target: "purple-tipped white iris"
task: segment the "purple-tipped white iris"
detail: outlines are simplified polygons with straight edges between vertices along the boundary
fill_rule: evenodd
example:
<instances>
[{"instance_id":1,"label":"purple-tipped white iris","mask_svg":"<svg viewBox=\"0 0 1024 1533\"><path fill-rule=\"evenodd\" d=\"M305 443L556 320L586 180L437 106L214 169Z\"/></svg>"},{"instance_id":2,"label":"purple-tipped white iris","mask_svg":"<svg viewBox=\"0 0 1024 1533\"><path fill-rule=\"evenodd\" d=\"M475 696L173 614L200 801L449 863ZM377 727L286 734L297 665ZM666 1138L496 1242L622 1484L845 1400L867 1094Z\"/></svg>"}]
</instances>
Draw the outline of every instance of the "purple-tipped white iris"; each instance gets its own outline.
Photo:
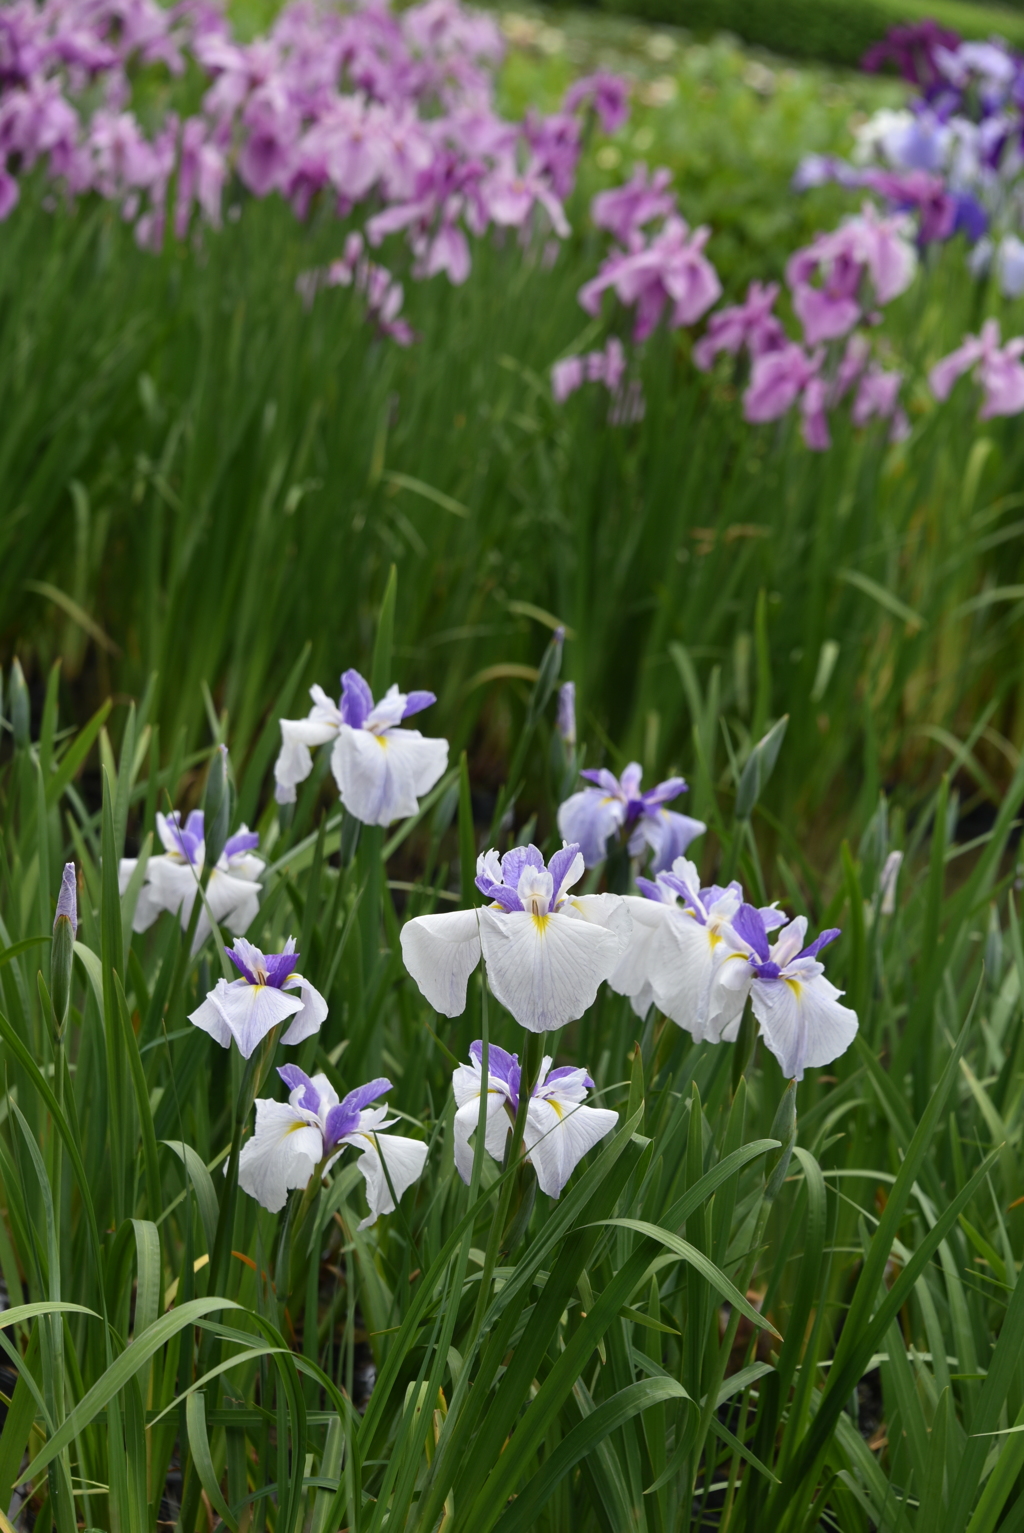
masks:
<instances>
[{"instance_id":1,"label":"purple-tipped white iris","mask_svg":"<svg viewBox=\"0 0 1024 1533\"><path fill-rule=\"evenodd\" d=\"M516 847L501 857L492 849L478 859L476 885L491 903L485 908L418 917L404 924L400 937L405 965L431 1006L450 1017L465 1010L468 978L483 954L490 989L521 1025L534 1032L554 1030L579 1017L593 1003L599 986L617 967L629 940L630 920L623 900L612 894L576 896L569 893L584 873L584 861L575 843L554 854L547 866L537 846Z\"/></svg>"},{"instance_id":2,"label":"purple-tipped white iris","mask_svg":"<svg viewBox=\"0 0 1024 1533\"><path fill-rule=\"evenodd\" d=\"M331 765L344 807L362 823L385 826L417 812L419 798L433 787L448 766L448 741L424 736L417 730L399 728L403 721L435 703L435 694L422 690L403 695L394 684L376 705L367 682L352 668L343 674L341 703L336 707L318 685L309 689L314 704L306 720L281 720L282 746L275 767L275 796L279 803L295 802L297 786L312 772L311 748L334 741Z\"/></svg>"},{"instance_id":3,"label":"purple-tipped white iris","mask_svg":"<svg viewBox=\"0 0 1024 1533\"><path fill-rule=\"evenodd\" d=\"M629 997L636 1013L642 1017L652 1003L699 1041L735 1040L750 984L749 954L754 950L744 931L745 911L754 914L762 931L784 924L785 914L770 907L758 912L745 905L740 883L701 888L696 866L680 857L669 872L659 873L654 881L638 879L643 897L627 897L635 939L610 981L612 988ZM739 977L734 985L726 982L732 973Z\"/></svg>"},{"instance_id":4,"label":"purple-tipped white iris","mask_svg":"<svg viewBox=\"0 0 1024 1533\"><path fill-rule=\"evenodd\" d=\"M748 993L766 1045L775 1056L785 1076L801 1081L806 1068L827 1065L846 1051L859 1029L856 1012L838 1003L841 992L827 980L817 954L840 934L838 929L827 929L812 944L804 945L808 921L802 915L783 928L773 946L769 948L766 933L749 906L739 922L752 950L748 963L751 977L745 984L738 969L732 969L723 976L723 983Z\"/></svg>"},{"instance_id":5,"label":"purple-tipped white iris","mask_svg":"<svg viewBox=\"0 0 1024 1533\"><path fill-rule=\"evenodd\" d=\"M340 1098L323 1073L310 1078L296 1066L288 1065L277 1070L290 1092L287 1104L268 1099L256 1099L256 1131L243 1147L239 1160L239 1185L269 1211L277 1212L285 1205L289 1190L307 1187L314 1174L325 1176L347 1145L359 1152L358 1166L365 1179L370 1214L358 1224L360 1230L372 1225L381 1214L393 1211L395 1204L391 1189L399 1199L422 1172L427 1153L427 1144L397 1135L381 1135L396 1119L387 1117L387 1108L369 1105L392 1088L389 1080L380 1077Z\"/></svg>"},{"instance_id":6,"label":"purple-tipped white iris","mask_svg":"<svg viewBox=\"0 0 1024 1533\"><path fill-rule=\"evenodd\" d=\"M73 936L77 935L78 924L77 903L77 876L74 862L65 863L62 875L62 881L55 912L55 930L57 920L63 917L69 921Z\"/></svg>"},{"instance_id":7,"label":"purple-tipped white iris","mask_svg":"<svg viewBox=\"0 0 1024 1533\"><path fill-rule=\"evenodd\" d=\"M663 807L687 791L687 783L680 777L670 778L644 793L640 788L643 767L632 761L618 779L607 769L583 771L581 775L597 786L585 788L570 796L558 809L558 829L565 840L578 842L587 868L604 860L609 836L622 833L631 856L640 856L647 845L654 851L651 869L654 874L672 865L676 858L683 855L691 842L706 830L705 823Z\"/></svg>"},{"instance_id":8,"label":"purple-tipped white iris","mask_svg":"<svg viewBox=\"0 0 1024 1533\"><path fill-rule=\"evenodd\" d=\"M523 1148L535 1169L540 1190L557 1199L582 1156L613 1129L619 1117L615 1111L584 1106L588 1088L595 1085L585 1070L566 1067L551 1070L552 1058L545 1056L527 1108ZM499 1163L503 1158L507 1136L511 1131L519 1105L520 1071L518 1056L489 1044L486 1104L482 1099L482 1043L477 1041L470 1045L471 1063L458 1066L453 1073L453 1089L456 1102L454 1152L456 1168L467 1185L471 1177L473 1152L469 1139L484 1117L486 1151Z\"/></svg>"},{"instance_id":9,"label":"purple-tipped white iris","mask_svg":"<svg viewBox=\"0 0 1024 1533\"><path fill-rule=\"evenodd\" d=\"M271 1030L290 1019L290 1025L280 1041L293 1046L317 1032L329 1012L323 996L295 969L299 960L293 939L289 939L282 953L268 955L241 937L227 953L242 977L231 982L221 978L189 1019L227 1049L233 1039L246 1060Z\"/></svg>"},{"instance_id":10,"label":"purple-tipped white iris","mask_svg":"<svg viewBox=\"0 0 1024 1533\"><path fill-rule=\"evenodd\" d=\"M157 812L156 829L165 851L149 858L133 919L133 931L140 932L147 930L164 910L179 913L182 929L187 931L205 862L204 814L195 809L182 824L179 810L167 816ZM237 936L245 932L257 914L259 901L259 878L266 863L253 853L259 844L259 836L243 825L227 842L208 882L193 944L194 955L211 931L210 916ZM137 866L137 859L123 858L119 865L119 890L123 895Z\"/></svg>"}]
</instances>

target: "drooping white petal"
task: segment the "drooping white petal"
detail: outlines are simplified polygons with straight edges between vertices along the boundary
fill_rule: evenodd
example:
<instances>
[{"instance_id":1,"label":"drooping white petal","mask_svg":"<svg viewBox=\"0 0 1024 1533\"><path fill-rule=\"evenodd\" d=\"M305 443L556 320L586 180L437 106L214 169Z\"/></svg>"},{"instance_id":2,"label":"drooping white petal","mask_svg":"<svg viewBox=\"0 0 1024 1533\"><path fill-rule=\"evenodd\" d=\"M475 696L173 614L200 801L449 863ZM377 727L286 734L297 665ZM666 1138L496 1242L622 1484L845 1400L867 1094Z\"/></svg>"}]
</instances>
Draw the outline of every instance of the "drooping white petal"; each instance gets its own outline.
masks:
<instances>
[{"instance_id":1,"label":"drooping white petal","mask_svg":"<svg viewBox=\"0 0 1024 1533\"><path fill-rule=\"evenodd\" d=\"M131 878L137 866L138 859L120 858L118 873L119 895L124 896Z\"/></svg>"},{"instance_id":2,"label":"drooping white petal","mask_svg":"<svg viewBox=\"0 0 1024 1533\"><path fill-rule=\"evenodd\" d=\"M230 1047L232 1035L221 1009L213 1003L213 992L209 992L196 1010L189 1014L189 1020L195 1025L206 1032L224 1048ZM229 983L222 978L216 983L226 989Z\"/></svg>"},{"instance_id":3,"label":"drooping white petal","mask_svg":"<svg viewBox=\"0 0 1024 1533\"><path fill-rule=\"evenodd\" d=\"M447 767L448 743L442 739L429 739L412 729L389 729L380 734L342 725L332 755L332 768L344 806L363 823L387 826L395 820L416 814L418 807L418 797L432 788Z\"/></svg>"},{"instance_id":4,"label":"drooping white petal","mask_svg":"<svg viewBox=\"0 0 1024 1533\"><path fill-rule=\"evenodd\" d=\"M582 1156L614 1128L619 1116L612 1110L591 1108L555 1098L535 1097L530 1101L524 1133L524 1146L535 1169L540 1190L557 1199Z\"/></svg>"},{"instance_id":5,"label":"drooping white petal","mask_svg":"<svg viewBox=\"0 0 1024 1533\"><path fill-rule=\"evenodd\" d=\"M256 1123L254 1135L243 1145L239 1159L239 1186L271 1212L278 1212L284 1206L290 1189L306 1187L323 1153L322 1134L314 1116L292 1105L259 1098L256 1102Z\"/></svg>"},{"instance_id":6,"label":"drooping white petal","mask_svg":"<svg viewBox=\"0 0 1024 1533\"><path fill-rule=\"evenodd\" d=\"M218 1034L209 1024L206 1005L213 1006L230 1037L234 1039L243 1057L247 1059L270 1030L300 1010L303 1003L299 996L268 986L253 986L243 979L230 982L220 979L203 1004L188 1018L196 1025L211 1033L224 1047L228 1046L222 1031Z\"/></svg>"},{"instance_id":7,"label":"drooping white petal","mask_svg":"<svg viewBox=\"0 0 1024 1533\"><path fill-rule=\"evenodd\" d=\"M650 981L652 948L662 926L673 919L672 907L655 900L627 895L623 901L631 920L630 938L619 962L609 978L609 985L617 993L628 997L637 1016L643 1019L653 1001L653 988Z\"/></svg>"},{"instance_id":8,"label":"drooping white petal","mask_svg":"<svg viewBox=\"0 0 1024 1533\"><path fill-rule=\"evenodd\" d=\"M281 720L282 745L275 766L275 798L278 803L295 803L297 785L308 777L312 769L311 750L334 739L340 725L340 712L318 685L310 690L315 705L307 718L302 720Z\"/></svg>"},{"instance_id":9,"label":"drooping white petal","mask_svg":"<svg viewBox=\"0 0 1024 1533\"><path fill-rule=\"evenodd\" d=\"M725 950L718 948L713 959L707 1006L703 1024L703 1036L709 1042L736 1042L753 975L747 951L727 945Z\"/></svg>"},{"instance_id":10,"label":"drooping white petal","mask_svg":"<svg viewBox=\"0 0 1024 1533\"><path fill-rule=\"evenodd\" d=\"M180 914L183 928L187 927L198 886L198 874L190 865L170 856L160 854L150 858L147 865L146 880L141 891L133 920L133 930L140 932L147 930L163 910Z\"/></svg>"},{"instance_id":11,"label":"drooping white petal","mask_svg":"<svg viewBox=\"0 0 1024 1533\"><path fill-rule=\"evenodd\" d=\"M425 997L436 1010L452 1018L465 1010L468 979L480 960L478 913L475 909L417 917L402 926L400 937L403 959L407 969Z\"/></svg>"},{"instance_id":12,"label":"drooping white petal","mask_svg":"<svg viewBox=\"0 0 1024 1533\"><path fill-rule=\"evenodd\" d=\"M725 1030L739 1021L747 991L718 982L721 966L739 954L745 966L749 950L726 924L716 921L703 925L687 909L676 907L651 945L651 982L656 1004L668 1017L690 1032L696 1041L719 1041Z\"/></svg>"},{"instance_id":13,"label":"drooping white petal","mask_svg":"<svg viewBox=\"0 0 1024 1533\"><path fill-rule=\"evenodd\" d=\"M292 1021L286 1032L282 1035L281 1042L288 1046L294 1045L317 1033L328 1014L328 1006L321 993L302 976L298 976L286 987L290 990L298 988L302 1008L296 1012Z\"/></svg>"},{"instance_id":14,"label":"drooping white petal","mask_svg":"<svg viewBox=\"0 0 1024 1533\"><path fill-rule=\"evenodd\" d=\"M840 991L825 978L820 965L811 960L797 961L786 975L774 980L754 980L751 989L751 1002L767 1046L776 1057L785 1076L801 1080L806 1068L827 1065L847 1050L858 1030L858 1019L854 1011L839 1004Z\"/></svg>"},{"instance_id":15,"label":"drooping white petal","mask_svg":"<svg viewBox=\"0 0 1024 1533\"><path fill-rule=\"evenodd\" d=\"M522 912L497 912L487 908L479 912L481 942L491 990L522 1026L536 1032L554 1030L579 1017L594 1001L599 985L615 969L628 940L628 914L616 896L603 895L567 902L562 911L578 906L573 919L563 912L539 917ZM612 906L600 907L610 924L600 926L590 915L591 901L610 901L622 908L622 916L613 918Z\"/></svg>"},{"instance_id":16,"label":"drooping white petal","mask_svg":"<svg viewBox=\"0 0 1024 1533\"><path fill-rule=\"evenodd\" d=\"M358 1131L344 1137L343 1141L360 1152L359 1167L365 1179L370 1214L358 1224L360 1230L370 1227L382 1213L390 1213L396 1207L388 1183L389 1176L396 1196L400 1198L422 1172L427 1157L428 1145L424 1142L397 1135ZM386 1176L382 1159L388 1169Z\"/></svg>"},{"instance_id":17,"label":"drooping white petal","mask_svg":"<svg viewBox=\"0 0 1024 1533\"><path fill-rule=\"evenodd\" d=\"M470 1138L479 1125L481 1110L481 1098L478 1078L476 1094L462 1102L457 1109L454 1120L454 1156L456 1167L463 1181L468 1185L471 1178L474 1153ZM506 1139L513 1125L506 1109L507 1093L500 1088L488 1089L485 1112L485 1149L499 1163L503 1157Z\"/></svg>"},{"instance_id":18,"label":"drooping white petal","mask_svg":"<svg viewBox=\"0 0 1024 1533\"><path fill-rule=\"evenodd\" d=\"M206 888L206 900L197 924L194 952L209 934L211 929L208 910L219 926L226 925L233 935L242 935L258 914L260 888L250 880L214 868Z\"/></svg>"}]
</instances>

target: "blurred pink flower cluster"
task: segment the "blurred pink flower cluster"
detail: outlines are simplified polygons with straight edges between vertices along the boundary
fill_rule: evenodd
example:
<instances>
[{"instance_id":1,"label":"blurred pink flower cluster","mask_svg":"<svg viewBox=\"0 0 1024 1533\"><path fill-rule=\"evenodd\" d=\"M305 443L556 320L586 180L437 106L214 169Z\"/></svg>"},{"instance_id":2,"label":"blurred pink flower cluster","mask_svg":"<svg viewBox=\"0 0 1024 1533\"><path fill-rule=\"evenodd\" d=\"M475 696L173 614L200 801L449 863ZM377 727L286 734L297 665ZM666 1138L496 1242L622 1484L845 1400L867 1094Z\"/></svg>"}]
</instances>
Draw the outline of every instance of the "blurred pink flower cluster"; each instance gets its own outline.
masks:
<instances>
[{"instance_id":1,"label":"blurred pink flower cluster","mask_svg":"<svg viewBox=\"0 0 1024 1533\"><path fill-rule=\"evenodd\" d=\"M745 303L724 308L712 315L706 333L694 348L694 364L706 372L722 352L737 357L745 350L750 360L749 380L743 398L744 418L753 423L775 421L798 407L803 436L810 449L825 450L832 444L827 413L852 395L850 416L858 428L875 419L890 420L893 441L906 435L909 427L898 399L903 373L882 368L874 358L869 329L881 319L878 310L905 291L915 276L917 260L907 219L901 215L884 217L868 202L860 212L791 256L786 271L792 306L803 332L802 343L792 340L773 311L780 290L778 284L751 283Z\"/></svg>"},{"instance_id":2,"label":"blurred pink flower cluster","mask_svg":"<svg viewBox=\"0 0 1024 1533\"><path fill-rule=\"evenodd\" d=\"M166 9L152 0L19 0L0 9L0 218L19 200L19 177L41 163L58 188L73 199L91 191L118 204L143 247L160 247L169 215L177 238L185 238L197 207L203 220L217 227L229 182L260 198L277 192L303 217L315 198L326 199L342 218L360 207L371 246L401 231L413 251L416 277L442 272L458 284L471 268L469 240L494 226L563 237L570 232L562 204L573 186L582 140L582 115L593 110L603 123L619 125L628 111L626 87L613 76L600 75L576 84L563 112L507 122L495 110L494 74L504 50L496 22L451 0L425 0L398 11L382 0L339 6L291 0L267 34L246 45L235 38L225 17L204 0L184 0ZM197 73L206 84L199 111L182 120L171 111L148 130L132 107L139 74L154 67L178 76ZM352 268L352 281L370 297L383 280L364 258ZM394 287L369 302L377 320L395 309Z\"/></svg>"}]
</instances>

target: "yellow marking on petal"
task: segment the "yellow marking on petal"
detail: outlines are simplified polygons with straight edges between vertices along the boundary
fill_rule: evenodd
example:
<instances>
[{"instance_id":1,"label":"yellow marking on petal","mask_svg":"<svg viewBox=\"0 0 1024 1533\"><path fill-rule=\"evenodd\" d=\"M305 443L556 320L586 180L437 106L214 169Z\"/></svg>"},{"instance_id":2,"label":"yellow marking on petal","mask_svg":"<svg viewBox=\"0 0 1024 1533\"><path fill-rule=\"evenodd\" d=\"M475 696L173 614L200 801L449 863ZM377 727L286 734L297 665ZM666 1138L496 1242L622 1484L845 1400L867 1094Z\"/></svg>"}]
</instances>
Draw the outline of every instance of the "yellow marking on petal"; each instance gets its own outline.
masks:
<instances>
[{"instance_id":1,"label":"yellow marking on petal","mask_svg":"<svg viewBox=\"0 0 1024 1533\"><path fill-rule=\"evenodd\" d=\"M540 934L543 934L548 923L551 918L549 914L542 915L534 913L531 918L535 927Z\"/></svg>"},{"instance_id":2,"label":"yellow marking on petal","mask_svg":"<svg viewBox=\"0 0 1024 1533\"><path fill-rule=\"evenodd\" d=\"M288 1134L295 1133L301 1129L314 1126L303 1120L295 1120L288 1128L286 1132Z\"/></svg>"},{"instance_id":3,"label":"yellow marking on petal","mask_svg":"<svg viewBox=\"0 0 1024 1533\"><path fill-rule=\"evenodd\" d=\"M795 998L799 999L802 992L802 987L801 982L793 978L785 977L785 982L794 994Z\"/></svg>"},{"instance_id":4,"label":"yellow marking on petal","mask_svg":"<svg viewBox=\"0 0 1024 1533\"><path fill-rule=\"evenodd\" d=\"M556 1113L557 1117L561 1120L564 1116L563 1110L556 1100L548 1098L548 1103Z\"/></svg>"},{"instance_id":5,"label":"yellow marking on petal","mask_svg":"<svg viewBox=\"0 0 1024 1533\"><path fill-rule=\"evenodd\" d=\"M708 928L707 933L709 944L712 950L724 940L722 936L718 931Z\"/></svg>"},{"instance_id":6,"label":"yellow marking on petal","mask_svg":"<svg viewBox=\"0 0 1024 1533\"><path fill-rule=\"evenodd\" d=\"M385 737L379 734L374 734L373 736L377 741L377 742L382 749L386 749L388 743Z\"/></svg>"}]
</instances>

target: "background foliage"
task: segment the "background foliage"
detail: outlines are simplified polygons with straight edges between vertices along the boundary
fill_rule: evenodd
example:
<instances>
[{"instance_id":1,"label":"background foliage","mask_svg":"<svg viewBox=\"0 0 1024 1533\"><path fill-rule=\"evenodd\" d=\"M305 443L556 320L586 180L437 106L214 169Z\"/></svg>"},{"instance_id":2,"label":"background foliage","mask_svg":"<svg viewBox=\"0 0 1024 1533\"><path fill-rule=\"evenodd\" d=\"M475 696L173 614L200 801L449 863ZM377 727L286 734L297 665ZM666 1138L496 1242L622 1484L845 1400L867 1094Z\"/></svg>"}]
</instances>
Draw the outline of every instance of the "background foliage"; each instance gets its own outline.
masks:
<instances>
[{"instance_id":1,"label":"background foliage","mask_svg":"<svg viewBox=\"0 0 1024 1533\"><path fill-rule=\"evenodd\" d=\"M732 388L696 374L684 339L655 341L643 357L645 420L614 430L593 391L552 406L550 363L596 339L574 296L598 260L584 199L640 157L674 167L686 216L714 224L711 252L731 289L779 272L789 250L838 211L828 192L799 202L786 184L801 151L846 147L849 114L898 98L891 84L780 65L735 47L540 14L505 22L520 41L502 82L510 106L556 100L571 71L614 58L638 74L641 109L618 138L592 146L570 242L550 270L513 248L481 248L465 288L416 283L406 301L421 342L406 354L377 342L344 291L301 307L294 278L339 252L338 223L299 225L284 207L258 203L193 248L143 256L107 209L19 209L1 247L0 597L6 654L21 656L30 691L6 670L0 859L2 1055L0 1267L7 1289L0 1511L24 1470L33 1490L23 1525L145 1529L160 1522L312 1530L804 1528L1008 1530L1024 1526L1020 1158L1024 956L1016 910L1021 766L1020 442L1012 422L978 428L967 390L939 410L919 391L906 444L854 433L813 457L790 431L744 427ZM747 1030L735 1048L709 1048L608 994L557 1042L559 1058L587 1064L621 1126L553 1204L480 1157L468 1192L451 1167L449 1069L479 1035L516 1048L512 1024L477 986L464 1019L439 1021L402 973L396 937L404 916L468 900L471 865L505 786L516 808L501 836L549 841L562 778L545 713L525 747L526 781L506 784L552 625L568 625L562 674L576 679L586 761L687 773L690 811L710 821L700 863L845 933L829 966L862 1020L856 1048L793 1092ZM220 1170L256 1085L185 1018L221 970L212 944L195 965L172 918L134 938L114 880L121 849L146 851L156 808L199 803L211 746L231 743L239 820L258 822L269 867L254 939L270 950L292 932L331 1018L295 1057L345 1090L382 1071L395 1082L394 1103L431 1143L427 1174L394 1216L362 1234L358 1174L343 1168L297 1224L234 1197ZM416 821L346 850L321 763L290 817L267 801L278 719L348 664L440 694L430 728L451 738L453 768ZM954 245L889 312L901 358L919 372L992 311L1013 335L1020 315L965 276ZM66 1048L51 1039L47 939L64 856L81 869L81 928ZM734 819L735 787L752 744L786 714L786 743L750 823ZM906 853L893 912L883 911L879 874L890 849ZM393 564L400 599L380 610Z\"/></svg>"}]
</instances>

